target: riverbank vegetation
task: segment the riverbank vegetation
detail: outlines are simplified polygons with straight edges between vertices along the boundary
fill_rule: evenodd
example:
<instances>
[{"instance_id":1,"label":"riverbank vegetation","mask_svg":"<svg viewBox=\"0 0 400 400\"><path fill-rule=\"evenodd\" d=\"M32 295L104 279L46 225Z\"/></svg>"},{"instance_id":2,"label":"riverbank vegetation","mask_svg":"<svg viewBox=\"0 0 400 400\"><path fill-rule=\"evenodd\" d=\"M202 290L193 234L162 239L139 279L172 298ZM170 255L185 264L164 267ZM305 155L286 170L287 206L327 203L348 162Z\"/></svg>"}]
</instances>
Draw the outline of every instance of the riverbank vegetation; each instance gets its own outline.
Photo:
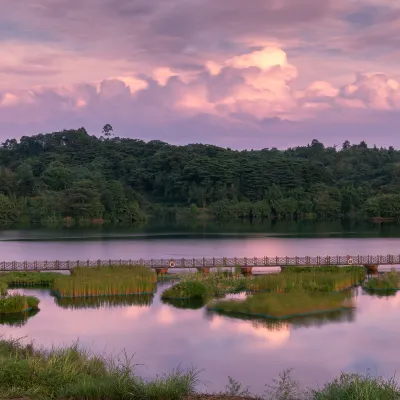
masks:
<instances>
[{"instance_id":1,"label":"riverbank vegetation","mask_svg":"<svg viewBox=\"0 0 400 400\"><path fill-rule=\"evenodd\" d=\"M261 395L252 395L249 389L229 376L225 391L219 394L200 394L205 388L196 369L183 370L178 368L170 373L160 375L155 379L147 380L137 375L131 358L127 357L124 362L114 358L96 355L82 349L77 345L65 348L39 349L30 344L22 345L20 341L2 339L0 343L0 398L7 400L15 399L38 400L59 400L63 399L78 400L96 400L100 399L115 400L199 400L211 399L230 400L338 400L393 400L399 398L400 390L396 380L366 375L342 374L339 378L327 383L320 389L303 389L298 382L293 379L290 370L285 371L271 384L265 385L265 392Z\"/></svg>"},{"instance_id":2,"label":"riverbank vegetation","mask_svg":"<svg viewBox=\"0 0 400 400\"><path fill-rule=\"evenodd\" d=\"M10 288L15 287L50 287L53 285L55 278L59 277L61 274L50 272L42 272L20 271L11 271L13 272L1 273L0 276L0 283L5 284Z\"/></svg>"},{"instance_id":3,"label":"riverbank vegetation","mask_svg":"<svg viewBox=\"0 0 400 400\"><path fill-rule=\"evenodd\" d=\"M70 276L58 276L54 281L52 288L53 293L58 297L63 298L93 297L102 296L153 294L155 290L157 280L155 272L150 268L134 266L121 266L117 267L93 267L89 268L81 267L73 269Z\"/></svg>"},{"instance_id":4,"label":"riverbank vegetation","mask_svg":"<svg viewBox=\"0 0 400 400\"><path fill-rule=\"evenodd\" d=\"M307 272L312 273L316 273L320 272L325 273L354 273L354 272L358 273L365 278L366 274L364 266L338 266L334 265L330 266L314 266L310 267L302 266L292 266L282 266L282 271L280 272L287 273L303 273Z\"/></svg>"},{"instance_id":5,"label":"riverbank vegetation","mask_svg":"<svg viewBox=\"0 0 400 400\"><path fill-rule=\"evenodd\" d=\"M346 141L341 148L326 147L316 139L309 145L283 150L271 149L235 151L210 145L196 144L177 146L158 141L145 142L141 140L112 137L90 136L84 128L51 133L6 140L0 148L0 223L4 225L20 222L50 225L60 223L80 225L110 223L130 224L139 223L152 216L177 220L184 218L199 219L214 218L222 220L303 219L354 217L366 219L395 220L400 219L400 178L399 170L400 151L391 148L368 148L367 143L351 144Z\"/></svg>"}]
</instances>

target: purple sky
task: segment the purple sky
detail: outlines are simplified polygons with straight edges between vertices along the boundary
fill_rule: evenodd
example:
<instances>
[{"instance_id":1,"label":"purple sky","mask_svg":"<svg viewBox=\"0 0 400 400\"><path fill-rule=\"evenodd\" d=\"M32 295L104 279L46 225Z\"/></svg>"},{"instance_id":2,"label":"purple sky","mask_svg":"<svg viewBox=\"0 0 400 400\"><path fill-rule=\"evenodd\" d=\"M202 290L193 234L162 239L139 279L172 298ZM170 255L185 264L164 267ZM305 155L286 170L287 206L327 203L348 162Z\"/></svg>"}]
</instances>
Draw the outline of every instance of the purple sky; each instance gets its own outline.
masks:
<instances>
[{"instance_id":1,"label":"purple sky","mask_svg":"<svg viewBox=\"0 0 400 400\"><path fill-rule=\"evenodd\" d=\"M307 143L315 138L329 145L340 145L347 139L357 143L365 139L369 145L400 147L400 1L388 0L206 0L36 0L27 1L1 0L0 24L0 139L83 126L91 133L100 135L103 124L110 123L117 135L148 140L157 139L179 144L203 142L238 148L288 147Z\"/></svg>"}]
</instances>

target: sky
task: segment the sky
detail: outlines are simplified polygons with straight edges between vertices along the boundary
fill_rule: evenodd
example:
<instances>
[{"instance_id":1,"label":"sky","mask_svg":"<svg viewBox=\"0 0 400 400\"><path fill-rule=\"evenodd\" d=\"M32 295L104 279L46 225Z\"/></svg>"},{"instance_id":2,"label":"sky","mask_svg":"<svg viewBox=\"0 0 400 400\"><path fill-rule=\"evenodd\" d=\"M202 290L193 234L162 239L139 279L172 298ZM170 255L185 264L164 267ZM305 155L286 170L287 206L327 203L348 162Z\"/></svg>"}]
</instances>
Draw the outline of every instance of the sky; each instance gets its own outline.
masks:
<instances>
[{"instance_id":1,"label":"sky","mask_svg":"<svg viewBox=\"0 0 400 400\"><path fill-rule=\"evenodd\" d=\"M370 145L400 147L400 1L390 0L82 0L0 0L0 140L84 126L90 134L100 135L105 123L111 124L116 136L153 140L162 140L173 144L208 143L231 148L284 148L307 144L315 138L330 146L341 146L346 139L355 144L364 140Z\"/></svg>"}]
</instances>

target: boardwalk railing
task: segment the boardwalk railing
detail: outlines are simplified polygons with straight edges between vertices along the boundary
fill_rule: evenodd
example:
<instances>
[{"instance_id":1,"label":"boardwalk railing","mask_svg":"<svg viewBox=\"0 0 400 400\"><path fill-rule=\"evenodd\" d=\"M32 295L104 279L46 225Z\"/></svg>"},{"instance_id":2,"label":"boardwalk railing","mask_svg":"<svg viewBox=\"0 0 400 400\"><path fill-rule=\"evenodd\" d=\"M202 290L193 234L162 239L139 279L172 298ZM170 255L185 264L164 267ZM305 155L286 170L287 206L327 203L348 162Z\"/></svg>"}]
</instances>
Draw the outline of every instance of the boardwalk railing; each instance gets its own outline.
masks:
<instances>
[{"instance_id":1,"label":"boardwalk railing","mask_svg":"<svg viewBox=\"0 0 400 400\"><path fill-rule=\"evenodd\" d=\"M27 270L36 270L40 271L51 270L70 270L76 267L114 266L127 265L143 266L151 268L202 268L233 267L238 266L243 267L247 266L252 267L296 266L312 266L335 265L341 266L350 265L393 265L400 264L400 255L385 255L369 256L329 256L323 257L319 256L313 257L261 257L247 258L213 258L171 259L107 260L67 261L26 261L0 262L0 271Z\"/></svg>"}]
</instances>

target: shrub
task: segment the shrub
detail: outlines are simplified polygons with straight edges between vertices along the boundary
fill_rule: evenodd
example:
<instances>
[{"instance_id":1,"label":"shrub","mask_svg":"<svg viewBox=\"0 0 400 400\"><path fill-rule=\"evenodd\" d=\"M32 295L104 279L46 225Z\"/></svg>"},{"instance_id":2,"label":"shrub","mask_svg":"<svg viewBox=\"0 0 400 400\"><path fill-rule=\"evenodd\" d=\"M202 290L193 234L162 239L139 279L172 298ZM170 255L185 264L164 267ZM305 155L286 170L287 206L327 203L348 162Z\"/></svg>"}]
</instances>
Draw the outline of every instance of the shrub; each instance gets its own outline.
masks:
<instances>
[{"instance_id":1,"label":"shrub","mask_svg":"<svg viewBox=\"0 0 400 400\"><path fill-rule=\"evenodd\" d=\"M200 299L203 301L209 297L210 293L206 285L201 282L191 281L186 281L178 283L172 287L164 291L162 295L162 299Z\"/></svg>"}]
</instances>

